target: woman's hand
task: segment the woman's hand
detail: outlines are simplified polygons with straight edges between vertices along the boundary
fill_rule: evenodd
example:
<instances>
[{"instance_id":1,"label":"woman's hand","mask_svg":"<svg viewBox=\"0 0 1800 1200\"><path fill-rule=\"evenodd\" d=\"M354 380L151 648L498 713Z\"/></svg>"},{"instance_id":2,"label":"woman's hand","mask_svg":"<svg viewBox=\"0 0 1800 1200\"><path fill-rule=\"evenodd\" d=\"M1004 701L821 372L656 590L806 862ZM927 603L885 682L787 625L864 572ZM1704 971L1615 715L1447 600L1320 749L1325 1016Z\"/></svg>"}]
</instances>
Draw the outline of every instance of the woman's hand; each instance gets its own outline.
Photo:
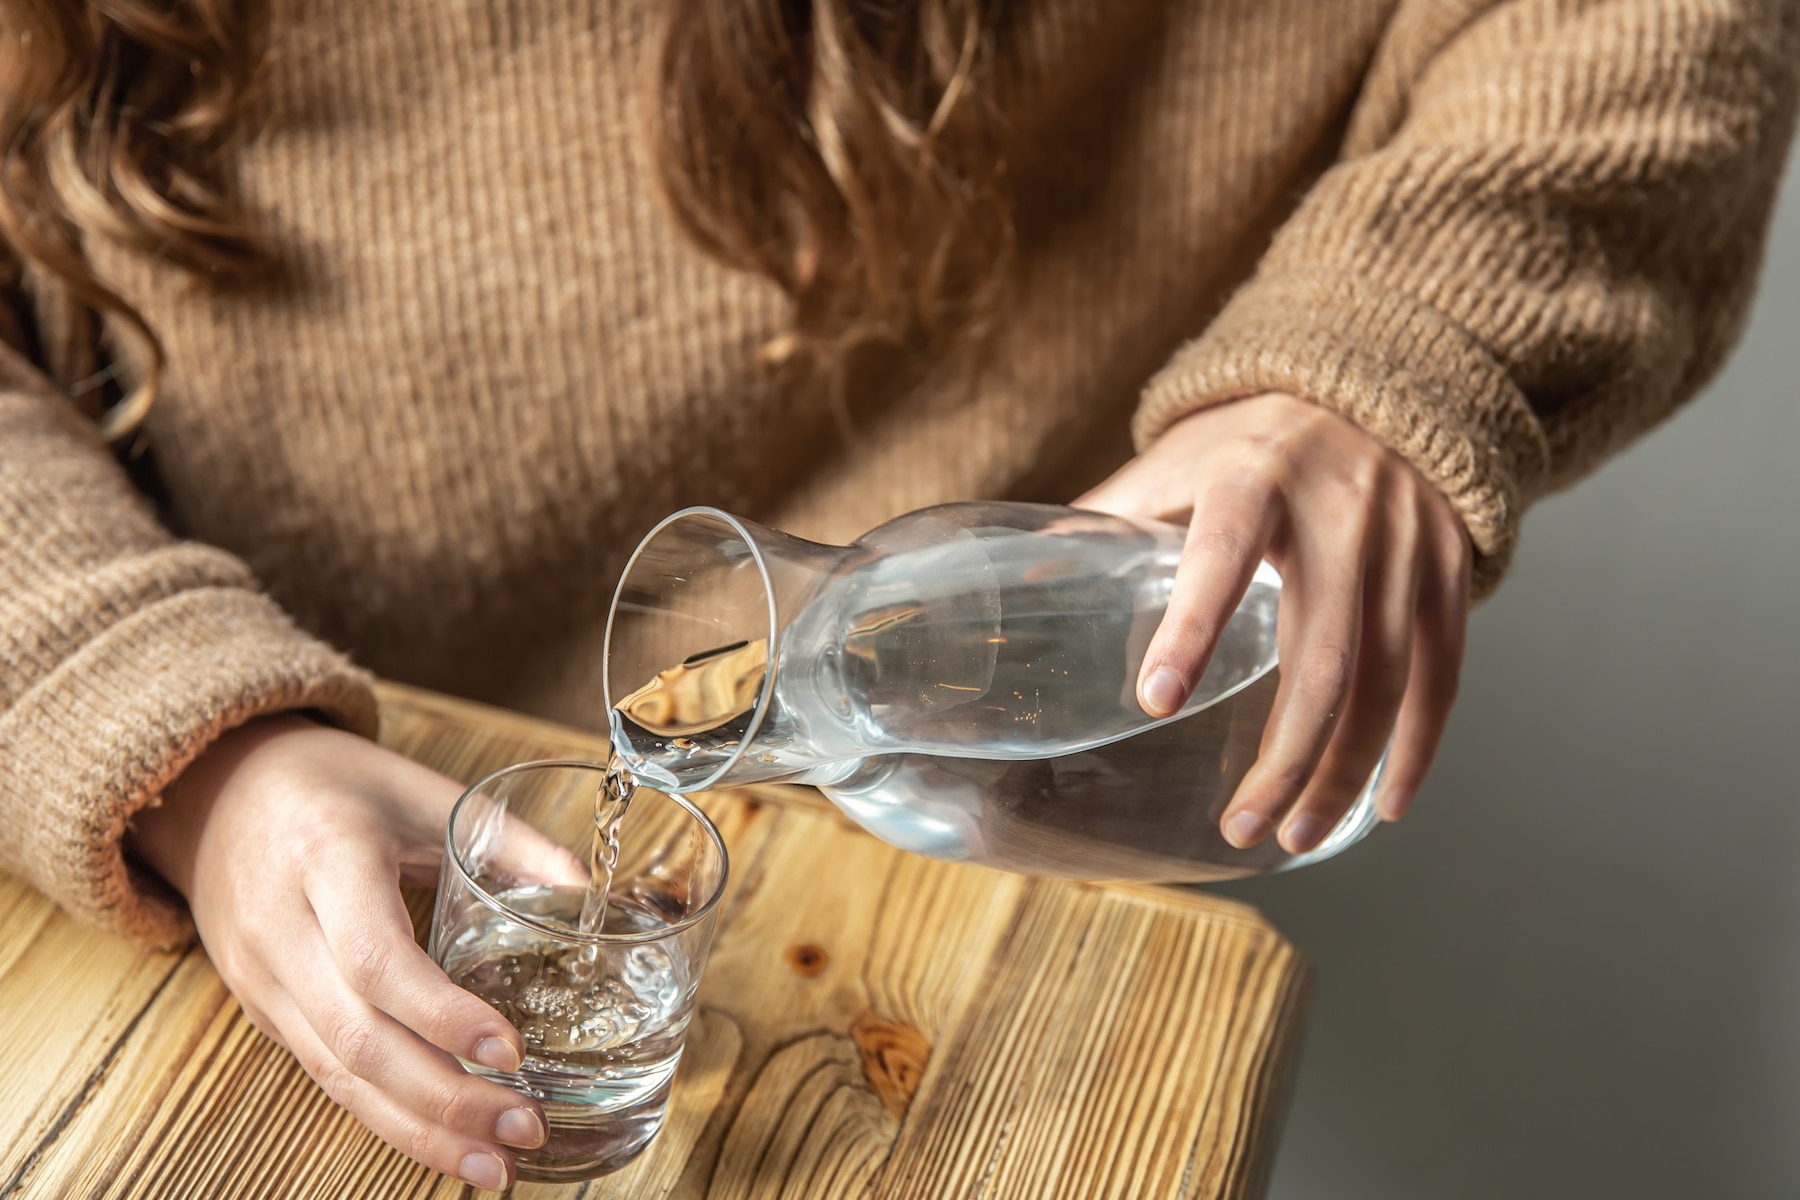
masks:
<instances>
[{"instance_id":1,"label":"woman's hand","mask_svg":"<svg viewBox=\"0 0 1800 1200\"><path fill-rule=\"evenodd\" d=\"M1405 815L1431 763L1457 690L1467 616L1471 552L1462 524L1443 495L1404 460L1342 417L1292 396L1268 394L1205 409L1174 424L1153 446L1076 504L1099 511L1187 522L1188 534L1169 609L1146 654L1138 685L1139 701L1152 716L1167 716L1183 706L1261 559L1270 560L1285 581L1277 630L1281 680L1257 761L1222 816L1222 833L1237 847L1253 846L1277 828L1281 846L1295 854L1314 848L1348 811L1394 735L1376 811L1388 821Z\"/></svg>"},{"instance_id":2,"label":"woman's hand","mask_svg":"<svg viewBox=\"0 0 1800 1200\"><path fill-rule=\"evenodd\" d=\"M224 735L171 786L162 806L138 814L129 845L186 896L212 961L256 1027L291 1051L324 1090L384 1140L426 1165L491 1190L509 1185L515 1168L505 1145L533 1148L546 1137L541 1109L523 1094L465 1073L453 1054L505 1072L518 1069L524 1048L520 1034L494 1009L451 983L416 943L399 887L435 884L448 813L461 791L458 784L373 743L293 715L265 718Z\"/></svg>"}]
</instances>

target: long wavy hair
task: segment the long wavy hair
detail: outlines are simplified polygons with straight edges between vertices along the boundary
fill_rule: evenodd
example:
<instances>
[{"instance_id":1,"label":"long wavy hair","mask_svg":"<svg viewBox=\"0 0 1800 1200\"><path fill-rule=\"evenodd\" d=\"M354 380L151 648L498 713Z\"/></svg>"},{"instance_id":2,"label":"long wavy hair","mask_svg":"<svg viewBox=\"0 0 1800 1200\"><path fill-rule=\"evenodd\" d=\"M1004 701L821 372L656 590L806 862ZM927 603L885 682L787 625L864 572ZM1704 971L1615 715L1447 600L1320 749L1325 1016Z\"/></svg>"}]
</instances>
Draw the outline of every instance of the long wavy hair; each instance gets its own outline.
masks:
<instances>
[{"instance_id":1,"label":"long wavy hair","mask_svg":"<svg viewBox=\"0 0 1800 1200\"><path fill-rule=\"evenodd\" d=\"M665 0L665 23L652 83L650 143L672 217L699 246L722 262L773 279L792 299L792 325L763 349L765 359L834 361L869 339L935 347L979 332L1002 303L1012 242L1004 184L991 26L999 0ZM115 438L137 427L153 402L164 363L161 345L144 317L93 273L84 247L107 238L189 272L205 287L226 289L264 284L279 268L278 250L233 193L231 152L248 130L267 30L264 0L0 0L0 229L13 263L58 284L77 310L141 340L150 365L101 416L102 434Z\"/></svg>"}]
</instances>

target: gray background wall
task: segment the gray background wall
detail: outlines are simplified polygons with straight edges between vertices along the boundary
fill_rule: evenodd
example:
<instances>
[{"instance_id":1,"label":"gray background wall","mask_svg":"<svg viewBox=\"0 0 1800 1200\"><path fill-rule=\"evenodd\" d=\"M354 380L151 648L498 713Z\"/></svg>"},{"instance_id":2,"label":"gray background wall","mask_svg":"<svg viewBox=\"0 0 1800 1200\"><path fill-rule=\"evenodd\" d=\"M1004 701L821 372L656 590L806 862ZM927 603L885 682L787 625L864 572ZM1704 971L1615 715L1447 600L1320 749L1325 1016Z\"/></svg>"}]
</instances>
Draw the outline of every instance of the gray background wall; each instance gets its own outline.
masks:
<instances>
[{"instance_id":1,"label":"gray background wall","mask_svg":"<svg viewBox=\"0 0 1800 1200\"><path fill-rule=\"evenodd\" d=\"M1800 576L1800 162L1790 171L1751 328L1728 369L1703 398L1591 480L1531 511L1511 579L1473 618L1462 696L1438 764L1412 815L1333 863L1219 889L1254 901L1307 955L1317 971L1307 1045L1271 1193L1274 1200L1677 1197L1800 1198Z\"/></svg>"}]
</instances>

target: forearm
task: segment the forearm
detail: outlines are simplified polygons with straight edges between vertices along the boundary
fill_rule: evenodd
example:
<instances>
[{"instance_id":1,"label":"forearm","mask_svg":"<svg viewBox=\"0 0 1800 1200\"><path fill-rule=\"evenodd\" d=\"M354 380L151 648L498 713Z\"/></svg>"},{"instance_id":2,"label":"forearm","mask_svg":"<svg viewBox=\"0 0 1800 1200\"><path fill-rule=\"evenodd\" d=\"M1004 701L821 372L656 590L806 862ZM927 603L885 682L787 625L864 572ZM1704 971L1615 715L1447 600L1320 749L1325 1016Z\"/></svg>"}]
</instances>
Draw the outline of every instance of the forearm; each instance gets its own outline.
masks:
<instances>
[{"instance_id":1,"label":"forearm","mask_svg":"<svg viewBox=\"0 0 1800 1200\"><path fill-rule=\"evenodd\" d=\"M164 946L192 936L185 912L126 863L119 842L134 814L154 804L205 748L228 731L265 714L312 708L351 728L372 734L377 720L369 680L330 648L305 635L259 590L244 564L217 549L177 540L160 527L91 428L63 398L23 374L15 354L0 351L14 386L0 389L0 762L0 821L16 833L0 843L0 867L33 883L80 920Z\"/></svg>"}]
</instances>

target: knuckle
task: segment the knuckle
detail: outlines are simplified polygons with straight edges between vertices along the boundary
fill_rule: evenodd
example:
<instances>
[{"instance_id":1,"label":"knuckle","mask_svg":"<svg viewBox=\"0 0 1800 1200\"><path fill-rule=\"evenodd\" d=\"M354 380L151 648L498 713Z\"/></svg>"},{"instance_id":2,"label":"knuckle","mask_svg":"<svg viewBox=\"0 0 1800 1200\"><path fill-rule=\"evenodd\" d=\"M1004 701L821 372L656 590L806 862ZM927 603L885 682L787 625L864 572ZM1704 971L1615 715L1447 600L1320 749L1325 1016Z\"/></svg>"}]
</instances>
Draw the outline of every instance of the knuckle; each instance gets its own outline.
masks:
<instances>
[{"instance_id":1,"label":"knuckle","mask_svg":"<svg viewBox=\"0 0 1800 1200\"><path fill-rule=\"evenodd\" d=\"M1250 537L1238 530L1213 526L1196 531L1190 538L1190 545L1196 551L1210 558L1222 561L1233 569L1247 568L1259 559L1259 549Z\"/></svg>"},{"instance_id":2,"label":"knuckle","mask_svg":"<svg viewBox=\"0 0 1800 1200\"><path fill-rule=\"evenodd\" d=\"M215 971L232 989L234 993L241 993L250 975L248 970L249 958L241 944L235 939L217 939L218 945L206 945L206 951Z\"/></svg>"},{"instance_id":3,"label":"knuckle","mask_svg":"<svg viewBox=\"0 0 1800 1200\"><path fill-rule=\"evenodd\" d=\"M1362 500L1385 491L1393 479L1384 455L1356 455L1342 461L1341 467L1334 475L1334 482L1338 490L1349 499Z\"/></svg>"},{"instance_id":4,"label":"knuckle","mask_svg":"<svg viewBox=\"0 0 1800 1200\"><path fill-rule=\"evenodd\" d=\"M278 904L242 903L234 906L233 921L236 927L236 936L218 939L222 944L216 948L209 944L206 950L223 975L226 962L239 971L248 969L254 954L260 949L273 954L272 948L280 946L291 938L291 929L285 928Z\"/></svg>"},{"instance_id":5,"label":"knuckle","mask_svg":"<svg viewBox=\"0 0 1800 1200\"><path fill-rule=\"evenodd\" d=\"M1314 785L1319 801L1316 806L1322 816L1332 820L1340 818L1368 782L1368 771L1354 768L1347 765L1338 765L1321 772Z\"/></svg>"},{"instance_id":6,"label":"knuckle","mask_svg":"<svg viewBox=\"0 0 1800 1200\"><path fill-rule=\"evenodd\" d=\"M302 879L315 879L331 863L336 849L331 838L318 831L311 831L297 836L292 849L292 857Z\"/></svg>"},{"instance_id":7,"label":"knuckle","mask_svg":"<svg viewBox=\"0 0 1800 1200\"><path fill-rule=\"evenodd\" d=\"M1270 801L1267 807L1271 809L1279 809L1302 791L1308 782L1311 773L1307 763L1296 758L1283 758L1269 762L1264 770L1266 793Z\"/></svg>"},{"instance_id":8,"label":"knuckle","mask_svg":"<svg viewBox=\"0 0 1800 1200\"><path fill-rule=\"evenodd\" d=\"M395 1144L397 1148L414 1160L431 1166L439 1141L436 1130L430 1125L415 1119L407 1122Z\"/></svg>"},{"instance_id":9,"label":"knuckle","mask_svg":"<svg viewBox=\"0 0 1800 1200\"><path fill-rule=\"evenodd\" d=\"M359 1078L367 1078L380 1067L383 1056L378 1031L368 1022L359 1016L333 1017L329 1027L329 1044L344 1067Z\"/></svg>"},{"instance_id":10,"label":"knuckle","mask_svg":"<svg viewBox=\"0 0 1800 1200\"><path fill-rule=\"evenodd\" d=\"M392 964L393 954L387 940L374 930L362 929L351 935L344 950L344 965L349 982L358 994L367 996L376 991L387 976Z\"/></svg>"},{"instance_id":11,"label":"knuckle","mask_svg":"<svg viewBox=\"0 0 1800 1200\"><path fill-rule=\"evenodd\" d=\"M461 1036L470 1023L461 995L450 997L448 1003L438 1003L434 1000L427 1013L420 1022L417 1032L433 1045L455 1051L462 1040Z\"/></svg>"},{"instance_id":12,"label":"knuckle","mask_svg":"<svg viewBox=\"0 0 1800 1200\"><path fill-rule=\"evenodd\" d=\"M303 1064L325 1094L335 1103L344 1108L351 1108L358 1090L359 1078L340 1062L330 1059Z\"/></svg>"},{"instance_id":13,"label":"knuckle","mask_svg":"<svg viewBox=\"0 0 1800 1200\"><path fill-rule=\"evenodd\" d=\"M438 1124L458 1129L468 1118L469 1103L459 1089L443 1081L432 1081L425 1090L421 1111L430 1116Z\"/></svg>"},{"instance_id":14,"label":"knuckle","mask_svg":"<svg viewBox=\"0 0 1800 1200\"><path fill-rule=\"evenodd\" d=\"M1237 474L1242 478L1257 480L1272 489L1285 492L1291 488L1298 475L1293 449L1282 439L1267 435L1246 437L1238 450Z\"/></svg>"},{"instance_id":15,"label":"knuckle","mask_svg":"<svg viewBox=\"0 0 1800 1200\"><path fill-rule=\"evenodd\" d=\"M1305 694L1327 701L1335 708L1336 702L1348 689L1354 671L1355 655L1349 647L1338 643L1323 643L1309 648L1299 668L1299 690Z\"/></svg>"},{"instance_id":16,"label":"knuckle","mask_svg":"<svg viewBox=\"0 0 1800 1200\"><path fill-rule=\"evenodd\" d=\"M481 1106L470 1090L466 1082L443 1082L434 1086L427 1101L426 1110L441 1124L450 1128L463 1128L472 1127L473 1120L478 1116Z\"/></svg>"}]
</instances>

